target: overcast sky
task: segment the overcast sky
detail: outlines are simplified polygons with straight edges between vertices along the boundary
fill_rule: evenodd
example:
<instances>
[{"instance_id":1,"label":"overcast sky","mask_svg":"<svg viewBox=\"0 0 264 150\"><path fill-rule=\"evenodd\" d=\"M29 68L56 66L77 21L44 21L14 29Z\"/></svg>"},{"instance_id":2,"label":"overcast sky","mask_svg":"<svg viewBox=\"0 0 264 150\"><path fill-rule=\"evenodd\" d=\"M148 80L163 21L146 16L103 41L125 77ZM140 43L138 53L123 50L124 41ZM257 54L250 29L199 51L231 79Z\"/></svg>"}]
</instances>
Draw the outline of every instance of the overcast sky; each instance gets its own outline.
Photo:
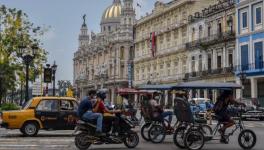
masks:
<instances>
[{"instance_id":1,"label":"overcast sky","mask_svg":"<svg viewBox=\"0 0 264 150\"><path fill-rule=\"evenodd\" d=\"M42 41L44 44L44 48L49 52L48 59L48 63L52 63L55 59L58 66L56 79L61 80L71 80L72 82L73 76L73 60L72 62L74 52L78 49L78 36L82 22L82 18L83 14L87 14L87 23L89 31L93 31L97 33L100 31L100 25L101 17L104 11L108 6L112 4L113 0L0 0L0 4L6 5L7 7L20 9L27 13L31 21L37 26L51 26L51 29L42 37ZM154 3L158 0L134 0L134 6L138 3L142 6L140 7L135 7L138 19L141 15L145 16L146 12L151 12L154 6ZM167 2L171 0L159 0Z\"/></svg>"}]
</instances>

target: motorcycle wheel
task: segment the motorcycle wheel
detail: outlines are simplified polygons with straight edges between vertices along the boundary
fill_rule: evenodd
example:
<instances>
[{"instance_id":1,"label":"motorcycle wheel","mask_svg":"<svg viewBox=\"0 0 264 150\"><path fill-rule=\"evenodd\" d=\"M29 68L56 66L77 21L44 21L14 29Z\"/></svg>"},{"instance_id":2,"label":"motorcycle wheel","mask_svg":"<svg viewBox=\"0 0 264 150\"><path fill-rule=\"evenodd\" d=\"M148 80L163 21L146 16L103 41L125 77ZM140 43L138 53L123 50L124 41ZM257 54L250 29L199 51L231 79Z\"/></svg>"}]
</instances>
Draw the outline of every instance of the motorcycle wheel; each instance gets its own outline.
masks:
<instances>
[{"instance_id":1,"label":"motorcycle wheel","mask_svg":"<svg viewBox=\"0 0 264 150\"><path fill-rule=\"evenodd\" d=\"M150 139L148 135L148 132L152 125L150 124L152 123L145 123L141 128L141 137L146 141L150 141Z\"/></svg>"},{"instance_id":2,"label":"motorcycle wheel","mask_svg":"<svg viewBox=\"0 0 264 150\"><path fill-rule=\"evenodd\" d=\"M247 130L243 130L239 135L238 138L238 142L241 148L248 150L253 148L255 146L257 138L256 139L256 135L252 130L246 129Z\"/></svg>"},{"instance_id":3,"label":"motorcycle wheel","mask_svg":"<svg viewBox=\"0 0 264 150\"><path fill-rule=\"evenodd\" d=\"M88 134L83 132L78 134L75 136L75 146L80 150L86 150L90 147L92 143L90 143L88 137L87 138Z\"/></svg>"},{"instance_id":4,"label":"motorcycle wheel","mask_svg":"<svg viewBox=\"0 0 264 150\"><path fill-rule=\"evenodd\" d=\"M187 132L184 138L185 147L189 149L190 150L199 150L203 148L205 140L204 142L204 136L202 132L198 130L191 130Z\"/></svg>"},{"instance_id":5,"label":"motorcycle wheel","mask_svg":"<svg viewBox=\"0 0 264 150\"><path fill-rule=\"evenodd\" d=\"M184 139L186 128L187 127L179 127L179 129L178 127L174 133L173 138L173 140L174 144L178 147L182 149L183 149L185 148Z\"/></svg>"},{"instance_id":6,"label":"motorcycle wheel","mask_svg":"<svg viewBox=\"0 0 264 150\"><path fill-rule=\"evenodd\" d=\"M163 126L159 125L153 125L150 129L148 133L148 135L150 139L151 142L156 144L158 143L162 143L164 140L166 136L166 130Z\"/></svg>"},{"instance_id":7,"label":"motorcycle wheel","mask_svg":"<svg viewBox=\"0 0 264 150\"><path fill-rule=\"evenodd\" d=\"M132 131L131 131L126 138L125 137L124 143L127 148L134 148L138 145L139 141L139 137L136 132Z\"/></svg>"}]
</instances>

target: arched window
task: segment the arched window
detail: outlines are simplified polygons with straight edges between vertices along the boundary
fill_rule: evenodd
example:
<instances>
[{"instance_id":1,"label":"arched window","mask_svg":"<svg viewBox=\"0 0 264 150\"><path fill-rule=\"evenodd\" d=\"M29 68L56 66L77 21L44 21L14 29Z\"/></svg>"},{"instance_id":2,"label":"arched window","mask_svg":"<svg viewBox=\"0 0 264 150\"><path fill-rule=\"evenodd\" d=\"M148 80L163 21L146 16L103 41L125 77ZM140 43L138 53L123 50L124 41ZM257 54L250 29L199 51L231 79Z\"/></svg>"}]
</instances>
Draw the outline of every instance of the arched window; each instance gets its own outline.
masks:
<instances>
[{"instance_id":1,"label":"arched window","mask_svg":"<svg viewBox=\"0 0 264 150\"><path fill-rule=\"evenodd\" d=\"M202 34L203 28L201 24L199 27L199 39L202 38Z\"/></svg>"}]
</instances>

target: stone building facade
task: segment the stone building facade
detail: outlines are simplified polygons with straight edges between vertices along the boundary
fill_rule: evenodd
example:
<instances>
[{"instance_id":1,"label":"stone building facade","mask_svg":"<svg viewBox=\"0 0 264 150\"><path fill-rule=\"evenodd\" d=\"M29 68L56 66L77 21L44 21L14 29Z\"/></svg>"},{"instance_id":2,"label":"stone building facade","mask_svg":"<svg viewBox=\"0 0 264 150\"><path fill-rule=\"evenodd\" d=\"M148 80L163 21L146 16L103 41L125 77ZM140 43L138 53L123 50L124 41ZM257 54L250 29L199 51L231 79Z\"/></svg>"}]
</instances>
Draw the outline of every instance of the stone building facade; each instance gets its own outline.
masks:
<instances>
[{"instance_id":1,"label":"stone building facade","mask_svg":"<svg viewBox=\"0 0 264 150\"><path fill-rule=\"evenodd\" d=\"M200 1L192 0L174 0L168 3L163 3L158 1L155 3L155 7L151 14L148 14L144 17L138 20L135 26L135 37L134 41L135 45L134 74L134 82L133 80L135 86L148 83L154 84L173 83L182 82L186 77L190 70L189 62L190 60L189 55L189 51L186 43L188 43L190 34L189 27L188 16L200 11L205 8L210 7L208 6L217 2L214 0L198 0ZM166 105L170 105L175 95L169 91L165 91L164 95L165 95L164 99L166 100L161 103Z\"/></svg>"},{"instance_id":2,"label":"stone building facade","mask_svg":"<svg viewBox=\"0 0 264 150\"><path fill-rule=\"evenodd\" d=\"M199 12L195 12L194 14L190 15L188 19L189 23L188 31L189 35L188 43L186 43L186 47L188 55L187 61L188 71L185 75L185 80L188 81L218 82L237 82L234 74L236 63L235 59L236 31L236 19L235 15L236 13L234 0L222 0L213 5L206 8ZM207 97L211 99L215 100L218 94L216 90L197 90L191 92L192 97Z\"/></svg>"},{"instance_id":3,"label":"stone building facade","mask_svg":"<svg viewBox=\"0 0 264 150\"><path fill-rule=\"evenodd\" d=\"M237 83L243 84L244 88L243 92L241 94L245 98L256 99L263 107L264 105L264 56L264 10L263 12L264 6L264 0L237 0L236 14L237 30L236 49L237 61L236 59L238 65L236 71L237 79ZM244 75L244 82L241 80Z\"/></svg>"},{"instance_id":4,"label":"stone building facade","mask_svg":"<svg viewBox=\"0 0 264 150\"><path fill-rule=\"evenodd\" d=\"M132 62L134 53L133 50L133 25L135 22L135 12L133 8L133 0L123 0L123 4L120 0L113 0L113 4L106 9L103 13L101 23L101 32L96 34L92 32L90 33L88 32L88 28L86 24L85 19L81 27L81 32L79 36L79 46L77 51L75 52L73 61L74 63L74 86L77 91L78 97L83 97L89 89L106 89L108 93L108 99L112 102L114 101L116 96L115 93L116 89L119 88L131 86L132 78L131 69L133 69L133 65Z\"/></svg>"}]
</instances>

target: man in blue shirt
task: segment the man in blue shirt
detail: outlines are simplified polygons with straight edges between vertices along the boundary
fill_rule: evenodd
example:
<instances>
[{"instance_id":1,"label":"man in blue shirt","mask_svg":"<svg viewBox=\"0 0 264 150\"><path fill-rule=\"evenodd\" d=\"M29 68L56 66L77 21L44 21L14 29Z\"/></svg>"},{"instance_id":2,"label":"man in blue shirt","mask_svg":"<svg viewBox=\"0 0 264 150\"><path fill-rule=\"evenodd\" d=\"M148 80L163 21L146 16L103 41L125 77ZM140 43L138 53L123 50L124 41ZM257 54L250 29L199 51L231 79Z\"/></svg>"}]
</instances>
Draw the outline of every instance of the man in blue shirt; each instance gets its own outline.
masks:
<instances>
[{"instance_id":1,"label":"man in blue shirt","mask_svg":"<svg viewBox=\"0 0 264 150\"><path fill-rule=\"evenodd\" d=\"M96 118L97 122L96 129L96 134L100 136L101 134L102 136L102 129L103 115L100 113L94 113L93 110L93 105L91 100L95 97L96 93L96 91L94 90L92 90L88 92L88 96L85 97L81 102L78 108L78 115L80 118L81 119L85 121L95 120Z\"/></svg>"}]
</instances>

